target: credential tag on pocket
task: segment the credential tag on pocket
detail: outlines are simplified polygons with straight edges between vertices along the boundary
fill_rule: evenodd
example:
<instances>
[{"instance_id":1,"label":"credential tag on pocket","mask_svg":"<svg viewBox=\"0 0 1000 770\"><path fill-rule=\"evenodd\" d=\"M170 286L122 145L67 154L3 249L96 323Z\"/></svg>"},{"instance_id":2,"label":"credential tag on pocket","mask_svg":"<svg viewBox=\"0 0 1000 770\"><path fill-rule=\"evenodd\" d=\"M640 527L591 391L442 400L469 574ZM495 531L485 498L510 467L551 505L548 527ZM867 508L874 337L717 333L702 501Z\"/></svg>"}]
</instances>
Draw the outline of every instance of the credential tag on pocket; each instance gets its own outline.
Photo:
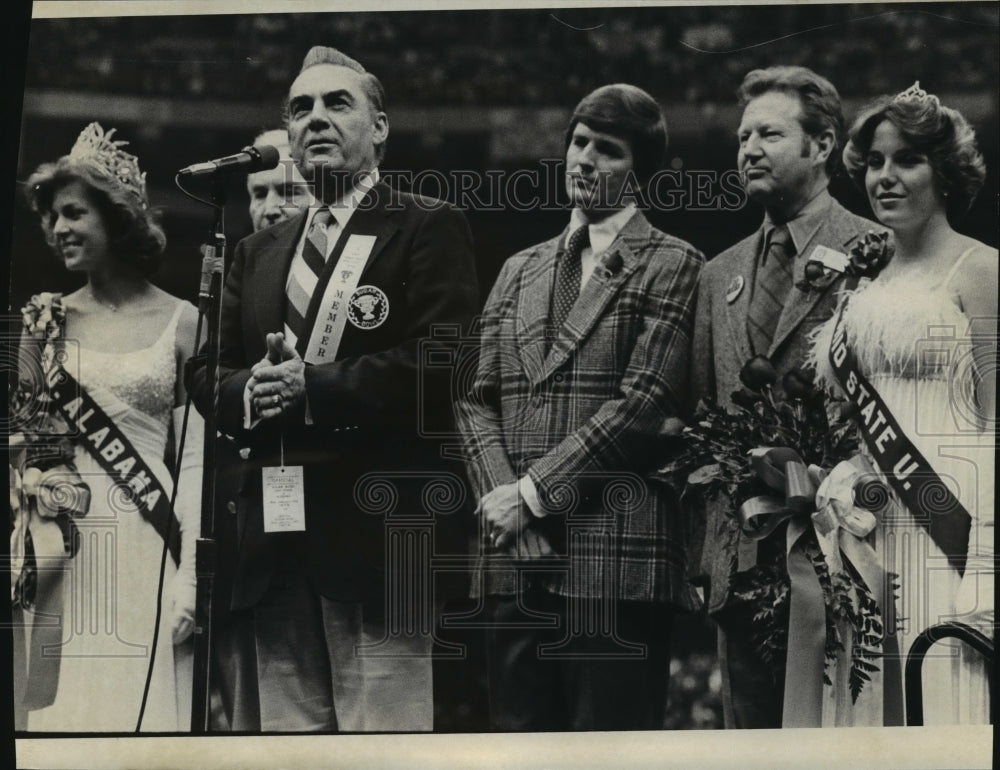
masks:
<instances>
[{"instance_id":1,"label":"credential tag on pocket","mask_svg":"<svg viewBox=\"0 0 1000 770\"><path fill-rule=\"evenodd\" d=\"M816 246L808 259L809 262L818 262L824 267L839 273L845 273L849 264L849 257L845 254L824 246Z\"/></svg>"}]
</instances>

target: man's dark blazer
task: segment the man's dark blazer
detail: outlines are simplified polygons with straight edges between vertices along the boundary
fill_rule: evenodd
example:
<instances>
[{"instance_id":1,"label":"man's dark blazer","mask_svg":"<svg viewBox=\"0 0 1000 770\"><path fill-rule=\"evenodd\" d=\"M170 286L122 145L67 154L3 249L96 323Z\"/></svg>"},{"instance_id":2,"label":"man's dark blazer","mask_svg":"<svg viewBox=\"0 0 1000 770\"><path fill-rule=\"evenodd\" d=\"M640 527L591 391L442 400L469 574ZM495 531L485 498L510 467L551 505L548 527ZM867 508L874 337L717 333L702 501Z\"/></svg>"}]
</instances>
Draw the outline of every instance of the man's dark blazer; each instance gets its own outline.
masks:
<instances>
[{"instance_id":1,"label":"man's dark blazer","mask_svg":"<svg viewBox=\"0 0 1000 770\"><path fill-rule=\"evenodd\" d=\"M387 521L394 519L433 521L438 536L443 528L455 537L444 539L458 547L463 537L454 531L470 509L461 507L461 465L441 460L438 441L425 436L428 429L446 430L451 421L450 378L446 367L425 367L432 326L445 325L464 333L479 305L470 229L463 215L445 202L400 193L379 182L363 198L337 242L315 290L306 319L307 328L315 323L320 298L351 234L377 236L358 285L378 287L388 298L389 313L382 324L369 330L346 324L335 362L305 366L305 381L311 425L301 412L279 421L264 421L251 430L243 430L244 392L251 366L266 356L265 334L282 330L286 306L285 280L306 220L306 213L245 238L237 246L223 292L218 427L250 449L237 502L239 552L233 591L233 609L255 605L269 584L278 558L294 559L319 593L331 599L379 601L384 594ZM284 436L284 464L304 466L306 533L263 533L261 467L279 464L279 436ZM203 413L211 401L205 387L204 359L199 356L188 365L188 387ZM441 510L433 511L434 496L426 487L438 480L456 494ZM306 348L308 334L298 341L300 355Z\"/></svg>"}]
</instances>

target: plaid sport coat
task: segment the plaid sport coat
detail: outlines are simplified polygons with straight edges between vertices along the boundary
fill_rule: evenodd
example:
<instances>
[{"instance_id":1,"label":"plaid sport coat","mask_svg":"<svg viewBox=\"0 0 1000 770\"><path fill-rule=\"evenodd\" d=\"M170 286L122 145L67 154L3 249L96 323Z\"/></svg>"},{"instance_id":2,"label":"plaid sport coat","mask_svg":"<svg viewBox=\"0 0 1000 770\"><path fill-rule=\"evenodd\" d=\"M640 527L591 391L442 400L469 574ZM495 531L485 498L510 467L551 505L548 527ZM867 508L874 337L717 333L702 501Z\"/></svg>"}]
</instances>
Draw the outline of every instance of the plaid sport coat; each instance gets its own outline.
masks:
<instances>
[{"instance_id":1,"label":"plaid sport coat","mask_svg":"<svg viewBox=\"0 0 1000 770\"><path fill-rule=\"evenodd\" d=\"M456 409L472 485L477 498L528 473L550 514L531 523L556 549L557 557L531 561L524 553L481 556L472 594L512 594L529 584L570 596L687 603L680 508L667 490L646 483L645 474L656 467L657 437L665 419L682 415L687 396L690 347L698 280L704 257L689 244L653 228L639 211L625 225L599 262L554 341L546 340L552 288L566 233L516 254L504 264L481 317L478 367Z\"/></svg>"}]
</instances>

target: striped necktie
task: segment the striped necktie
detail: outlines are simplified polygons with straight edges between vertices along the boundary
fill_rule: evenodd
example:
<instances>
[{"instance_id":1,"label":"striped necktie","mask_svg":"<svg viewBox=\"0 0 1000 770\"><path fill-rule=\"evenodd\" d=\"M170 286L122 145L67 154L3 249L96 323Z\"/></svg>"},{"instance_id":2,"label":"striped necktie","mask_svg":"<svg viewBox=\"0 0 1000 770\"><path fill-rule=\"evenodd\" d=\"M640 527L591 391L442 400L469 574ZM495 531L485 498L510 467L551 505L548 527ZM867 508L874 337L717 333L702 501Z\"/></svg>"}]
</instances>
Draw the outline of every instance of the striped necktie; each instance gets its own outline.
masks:
<instances>
[{"instance_id":1,"label":"striped necktie","mask_svg":"<svg viewBox=\"0 0 1000 770\"><path fill-rule=\"evenodd\" d=\"M787 227L781 225L773 228L767 238L758 263L747 319L747 327L755 353L766 355L772 343L775 330L793 281L795 247Z\"/></svg>"},{"instance_id":2,"label":"striped necktie","mask_svg":"<svg viewBox=\"0 0 1000 770\"><path fill-rule=\"evenodd\" d=\"M328 227L332 220L331 211L326 206L317 211L313 217L304 242L300 260L293 260L286 288L287 298L285 323L289 343L293 346L307 331L305 321L310 301L319 277L323 270L326 262L328 239Z\"/></svg>"}]
</instances>

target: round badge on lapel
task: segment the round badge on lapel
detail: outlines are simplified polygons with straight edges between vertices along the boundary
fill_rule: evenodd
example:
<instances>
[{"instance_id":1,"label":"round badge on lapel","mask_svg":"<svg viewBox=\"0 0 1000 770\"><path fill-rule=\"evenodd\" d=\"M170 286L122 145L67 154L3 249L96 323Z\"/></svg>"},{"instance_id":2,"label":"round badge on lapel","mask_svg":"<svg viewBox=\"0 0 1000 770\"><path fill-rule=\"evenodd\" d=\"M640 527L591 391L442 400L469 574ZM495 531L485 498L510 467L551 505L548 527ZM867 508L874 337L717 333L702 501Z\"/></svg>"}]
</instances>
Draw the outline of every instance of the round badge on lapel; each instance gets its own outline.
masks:
<instances>
[{"instance_id":1,"label":"round badge on lapel","mask_svg":"<svg viewBox=\"0 0 1000 770\"><path fill-rule=\"evenodd\" d=\"M732 304L740 295L744 287L744 280L741 275L737 275L732 280L727 289L726 296L727 303Z\"/></svg>"},{"instance_id":2,"label":"round badge on lapel","mask_svg":"<svg viewBox=\"0 0 1000 770\"><path fill-rule=\"evenodd\" d=\"M365 285L357 288L353 293L348 304L348 318L354 327L367 330L379 327L386 319L389 313L389 303L387 297L383 291L374 285Z\"/></svg>"}]
</instances>

